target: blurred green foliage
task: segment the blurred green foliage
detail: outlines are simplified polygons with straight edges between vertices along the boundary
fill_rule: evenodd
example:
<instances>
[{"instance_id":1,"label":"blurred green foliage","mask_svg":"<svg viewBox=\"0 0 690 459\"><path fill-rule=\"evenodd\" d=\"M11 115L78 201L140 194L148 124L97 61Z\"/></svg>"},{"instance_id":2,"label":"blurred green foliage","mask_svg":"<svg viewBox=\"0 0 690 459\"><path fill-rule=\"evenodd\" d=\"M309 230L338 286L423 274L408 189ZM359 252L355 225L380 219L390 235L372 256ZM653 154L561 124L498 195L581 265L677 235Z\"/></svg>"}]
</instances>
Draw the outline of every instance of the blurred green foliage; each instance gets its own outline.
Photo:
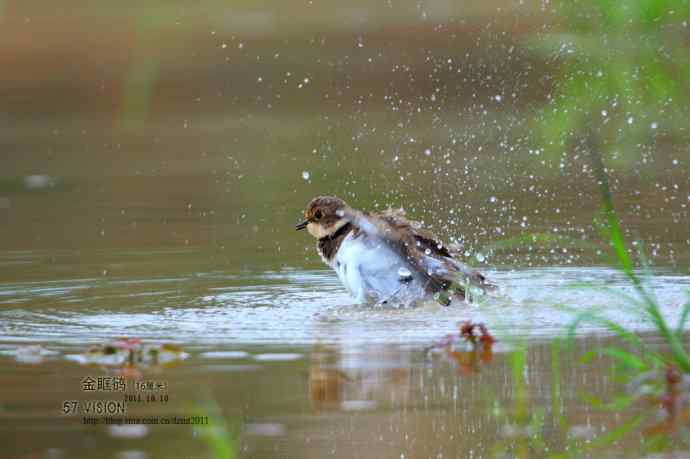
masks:
<instances>
[{"instance_id":1,"label":"blurred green foliage","mask_svg":"<svg viewBox=\"0 0 690 459\"><path fill-rule=\"evenodd\" d=\"M547 104L537 116L537 125L545 144L545 150L553 155L574 142L584 139L608 153L609 159L631 159L629 146L647 144L661 137L676 141L686 133L688 106L690 98L690 56L688 45L690 34L690 0L557 0L555 10L562 23L562 32L547 34L532 42L533 48L563 61ZM618 148L626 153L620 155L612 154Z\"/></svg>"},{"instance_id":2,"label":"blurred green foliage","mask_svg":"<svg viewBox=\"0 0 690 459\"><path fill-rule=\"evenodd\" d=\"M237 458L237 432L232 419L228 419L224 416L220 407L214 398L210 395L206 394L204 399L196 404L193 410L194 416L201 418L207 418L209 422L207 425L201 424L193 426L193 430L196 434L206 445L212 454L211 457L215 459L233 459Z\"/></svg>"},{"instance_id":3,"label":"blurred green foliage","mask_svg":"<svg viewBox=\"0 0 690 459\"><path fill-rule=\"evenodd\" d=\"M643 251L639 253L643 270L639 271L629 253L622 226L614 207L609 177L599 151L593 150L590 154L593 171L599 185L606 223L600 225L601 234L613 254L612 262L623 272L635 291L632 296L618 290L610 292L617 296L623 295L627 298L629 312L639 315L641 321L653 324L657 334L664 344L664 350L646 345L636 332L608 319L598 311L590 310L581 311L570 325L569 335L572 343L575 329L584 321L591 321L604 326L611 332L619 337L626 346L595 347L580 358L583 363L589 363L599 356L605 356L611 359L612 380L624 384L625 390L608 403L593 397L587 397L594 407L621 413L642 401L644 405L652 407L652 414L637 413L610 432L596 438L588 445L587 449L612 445L624 436L639 429L647 418L661 420L655 425L649 426L643 431L645 435L644 454L676 450L679 440L690 446L690 435L686 427L687 415L690 411L687 382L690 371L690 355L686 346L686 324L690 314L690 291L675 328L664 315L662 307L651 288L644 282L651 277Z\"/></svg>"}]
</instances>

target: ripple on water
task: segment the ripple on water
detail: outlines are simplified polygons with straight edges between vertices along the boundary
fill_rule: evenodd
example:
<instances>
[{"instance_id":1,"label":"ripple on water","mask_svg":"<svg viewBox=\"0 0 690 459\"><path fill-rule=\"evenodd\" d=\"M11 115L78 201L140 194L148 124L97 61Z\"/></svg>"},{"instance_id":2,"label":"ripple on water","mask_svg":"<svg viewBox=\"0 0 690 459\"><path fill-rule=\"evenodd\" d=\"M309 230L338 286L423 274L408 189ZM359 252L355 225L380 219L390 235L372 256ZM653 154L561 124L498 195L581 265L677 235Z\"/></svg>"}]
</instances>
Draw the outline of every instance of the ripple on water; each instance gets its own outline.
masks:
<instances>
[{"instance_id":1,"label":"ripple on water","mask_svg":"<svg viewBox=\"0 0 690 459\"><path fill-rule=\"evenodd\" d=\"M204 352L200 354L200 357L210 359L242 359L250 357L248 352L242 351L210 351L208 352Z\"/></svg>"},{"instance_id":2,"label":"ripple on water","mask_svg":"<svg viewBox=\"0 0 690 459\"><path fill-rule=\"evenodd\" d=\"M318 342L377 343L427 343L455 330L458 321L469 320L485 322L494 332L546 337L562 332L578 311L598 307L620 324L638 330L650 329L652 325L641 320L629 298L636 294L620 272L611 269L578 267L488 271L488 276L502 288L499 294L476 303L443 307L432 302L413 309L379 308L356 305L331 271L290 270L237 276L216 273L200 274L179 281L178 289L170 289L170 279L66 280L63 285L54 281L47 287L31 283L0 284L0 297L11 302L0 309L0 342L56 342L82 345L120 336L133 336L150 340L162 340L201 345L221 343L285 343L306 344ZM690 286L690 276L659 271L645 280L673 324L686 300L685 292ZM204 358L233 358L206 353ZM588 333L596 329L590 325L580 330Z\"/></svg>"},{"instance_id":3,"label":"ripple on water","mask_svg":"<svg viewBox=\"0 0 690 459\"><path fill-rule=\"evenodd\" d=\"M302 354L294 353L265 353L263 354L259 354L252 356L256 361L265 362L271 362L292 361L301 359L303 357Z\"/></svg>"}]
</instances>

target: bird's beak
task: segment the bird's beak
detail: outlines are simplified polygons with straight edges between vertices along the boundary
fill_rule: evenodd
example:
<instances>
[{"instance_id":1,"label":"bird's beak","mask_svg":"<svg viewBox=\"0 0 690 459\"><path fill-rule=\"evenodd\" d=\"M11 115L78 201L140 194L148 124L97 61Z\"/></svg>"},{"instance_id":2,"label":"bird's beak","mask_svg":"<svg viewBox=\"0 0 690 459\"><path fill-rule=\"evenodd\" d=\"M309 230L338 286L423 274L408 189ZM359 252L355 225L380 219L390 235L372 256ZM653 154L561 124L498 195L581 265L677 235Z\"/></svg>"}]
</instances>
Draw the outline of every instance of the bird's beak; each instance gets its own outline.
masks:
<instances>
[{"instance_id":1,"label":"bird's beak","mask_svg":"<svg viewBox=\"0 0 690 459\"><path fill-rule=\"evenodd\" d=\"M306 220L296 225L295 229L297 230L301 230L306 228L309 222L310 221Z\"/></svg>"}]
</instances>

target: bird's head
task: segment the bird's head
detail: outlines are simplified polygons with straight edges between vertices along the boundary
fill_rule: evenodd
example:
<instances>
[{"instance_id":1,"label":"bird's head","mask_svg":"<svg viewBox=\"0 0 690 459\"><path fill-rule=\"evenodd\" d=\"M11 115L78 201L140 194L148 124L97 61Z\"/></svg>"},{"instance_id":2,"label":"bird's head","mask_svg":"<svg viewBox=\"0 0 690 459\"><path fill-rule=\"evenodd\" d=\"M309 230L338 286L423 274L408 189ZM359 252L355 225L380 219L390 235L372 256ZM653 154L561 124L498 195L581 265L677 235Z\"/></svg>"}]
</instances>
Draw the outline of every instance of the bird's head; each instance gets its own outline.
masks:
<instances>
[{"instance_id":1,"label":"bird's head","mask_svg":"<svg viewBox=\"0 0 690 459\"><path fill-rule=\"evenodd\" d=\"M330 196L319 196L311 200L308 204L305 211L305 220L296 226L297 230L305 229L313 236L318 239L332 236L341 228L349 222L344 216L346 211L349 207L346 202L339 198Z\"/></svg>"}]
</instances>

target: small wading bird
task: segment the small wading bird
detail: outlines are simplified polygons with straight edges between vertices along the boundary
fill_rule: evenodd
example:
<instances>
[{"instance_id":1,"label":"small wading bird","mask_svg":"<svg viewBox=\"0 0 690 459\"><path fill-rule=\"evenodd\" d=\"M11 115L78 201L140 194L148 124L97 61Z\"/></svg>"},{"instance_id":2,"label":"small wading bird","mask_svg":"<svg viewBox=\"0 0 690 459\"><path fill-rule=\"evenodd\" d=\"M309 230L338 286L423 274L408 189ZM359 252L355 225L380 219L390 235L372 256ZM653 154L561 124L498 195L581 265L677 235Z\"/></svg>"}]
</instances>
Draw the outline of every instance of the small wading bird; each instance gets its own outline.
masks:
<instances>
[{"instance_id":1,"label":"small wading bird","mask_svg":"<svg viewBox=\"0 0 690 459\"><path fill-rule=\"evenodd\" d=\"M307 206L304 221L296 226L297 230L305 229L318 240L317 251L324 261L335 270L340 280L358 302L382 304L392 302L404 305L412 305L421 300L433 298L443 305L449 305L453 298L465 300L467 285L473 285L484 291L494 289L494 285L488 283L483 275L455 259L453 254L432 234L422 229L420 224L406 219L403 211L390 209L380 213L365 213L352 208L344 201L336 197L320 196L311 200Z\"/></svg>"}]
</instances>

